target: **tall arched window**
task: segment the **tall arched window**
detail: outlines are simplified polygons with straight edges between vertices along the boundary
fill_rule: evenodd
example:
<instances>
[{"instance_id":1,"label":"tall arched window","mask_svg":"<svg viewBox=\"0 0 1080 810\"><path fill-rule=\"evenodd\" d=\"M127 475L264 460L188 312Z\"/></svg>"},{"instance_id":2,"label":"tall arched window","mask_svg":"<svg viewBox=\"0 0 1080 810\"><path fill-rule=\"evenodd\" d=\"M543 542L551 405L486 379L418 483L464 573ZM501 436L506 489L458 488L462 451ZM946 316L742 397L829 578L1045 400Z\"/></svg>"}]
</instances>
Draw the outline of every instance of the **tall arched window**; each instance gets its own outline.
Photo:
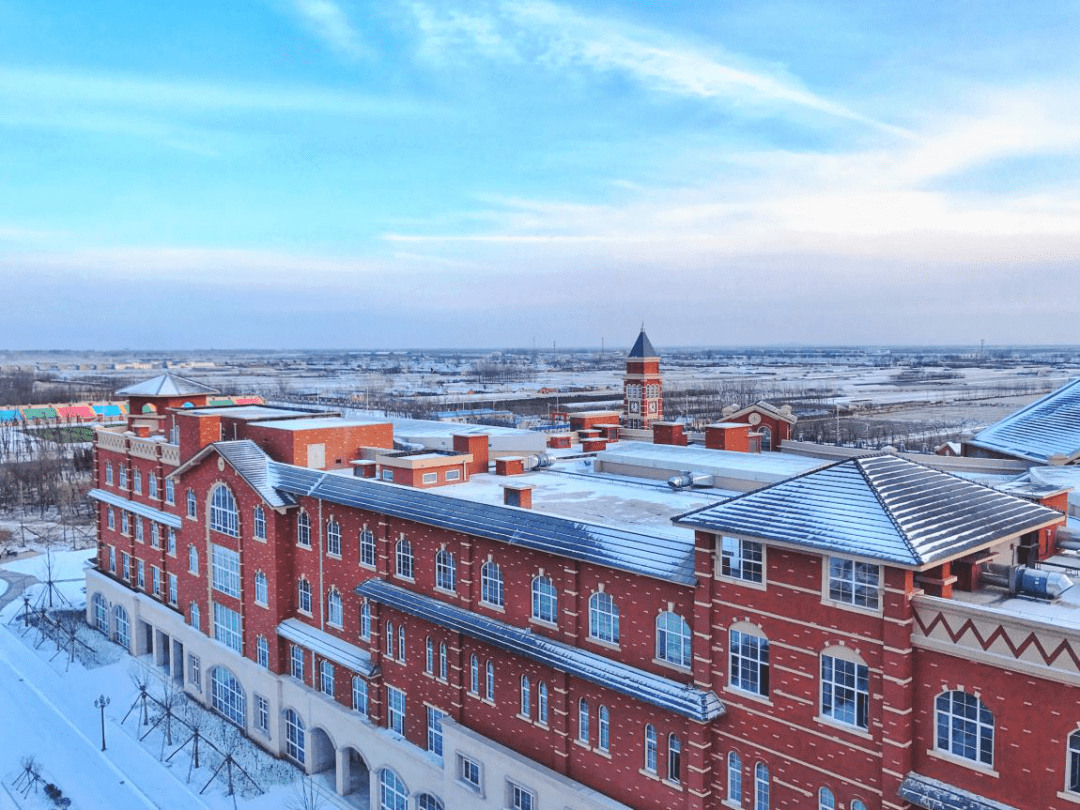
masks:
<instances>
[{"instance_id":1,"label":"tall arched window","mask_svg":"<svg viewBox=\"0 0 1080 810\"><path fill-rule=\"evenodd\" d=\"M425 643L425 673L430 675L433 674L434 668L434 645L431 638L427 636Z\"/></svg>"},{"instance_id":2,"label":"tall arched window","mask_svg":"<svg viewBox=\"0 0 1080 810\"><path fill-rule=\"evenodd\" d=\"M256 659L258 664L265 668L269 668L269 653L268 642L265 636L259 635L256 641Z\"/></svg>"},{"instance_id":3,"label":"tall arched window","mask_svg":"<svg viewBox=\"0 0 1080 810\"><path fill-rule=\"evenodd\" d=\"M770 802L770 776L768 767L763 763L758 763L755 767L755 783L754 810L769 810Z\"/></svg>"},{"instance_id":4,"label":"tall arched window","mask_svg":"<svg viewBox=\"0 0 1080 810\"><path fill-rule=\"evenodd\" d=\"M644 728L644 769L650 773L657 773L657 736L655 728L652 724L646 724Z\"/></svg>"},{"instance_id":5,"label":"tall arched window","mask_svg":"<svg viewBox=\"0 0 1080 810\"><path fill-rule=\"evenodd\" d=\"M311 543L311 526L310 519L306 512L300 512L297 518L297 544L306 547L310 547Z\"/></svg>"},{"instance_id":6,"label":"tall arched window","mask_svg":"<svg viewBox=\"0 0 1080 810\"><path fill-rule=\"evenodd\" d=\"M125 608L120 605L115 605L113 609L113 621L114 633L113 638L115 642L126 649L130 649L130 624L128 614Z\"/></svg>"},{"instance_id":7,"label":"tall arched window","mask_svg":"<svg viewBox=\"0 0 1080 810\"><path fill-rule=\"evenodd\" d=\"M821 713L825 717L864 729L869 729L869 705L868 666L860 660L853 660L855 654L846 648L830 648L821 658Z\"/></svg>"},{"instance_id":8,"label":"tall arched window","mask_svg":"<svg viewBox=\"0 0 1080 810\"><path fill-rule=\"evenodd\" d=\"M727 764L727 773L728 777L727 790L727 798L729 802L741 806L742 800L742 764L740 755L736 752L732 751L728 753Z\"/></svg>"},{"instance_id":9,"label":"tall arched window","mask_svg":"<svg viewBox=\"0 0 1080 810\"><path fill-rule=\"evenodd\" d=\"M521 676L520 691L520 714L525 717L531 718L531 684L528 675Z\"/></svg>"},{"instance_id":10,"label":"tall arched window","mask_svg":"<svg viewBox=\"0 0 1080 810\"><path fill-rule=\"evenodd\" d=\"M246 696L240 683L232 673L223 667L218 666L211 670L211 706L227 719L241 727L245 727Z\"/></svg>"},{"instance_id":11,"label":"tall arched window","mask_svg":"<svg viewBox=\"0 0 1080 810\"><path fill-rule=\"evenodd\" d=\"M376 558L375 541L374 536L371 530L366 527L360 532L359 542L360 556L360 564L374 568L376 564Z\"/></svg>"},{"instance_id":12,"label":"tall arched window","mask_svg":"<svg viewBox=\"0 0 1080 810\"><path fill-rule=\"evenodd\" d=\"M865 803L858 799L854 799L851 804L851 810L867 810Z\"/></svg>"},{"instance_id":13,"label":"tall arched window","mask_svg":"<svg viewBox=\"0 0 1080 810\"><path fill-rule=\"evenodd\" d=\"M936 698L936 745L938 749L959 757L989 766L993 766L994 717L978 697L959 690L944 692Z\"/></svg>"},{"instance_id":14,"label":"tall arched window","mask_svg":"<svg viewBox=\"0 0 1080 810\"><path fill-rule=\"evenodd\" d=\"M331 588L327 596L327 620L328 624L339 628L343 626L343 605L341 593L335 588Z\"/></svg>"},{"instance_id":15,"label":"tall arched window","mask_svg":"<svg viewBox=\"0 0 1080 810\"><path fill-rule=\"evenodd\" d=\"M760 424L757 429L760 434L760 450L763 452L772 451L772 432L770 428Z\"/></svg>"},{"instance_id":16,"label":"tall arched window","mask_svg":"<svg viewBox=\"0 0 1080 810\"><path fill-rule=\"evenodd\" d=\"M298 713L289 708L285 713L286 735L286 754L301 765L305 763L306 732L303 722Z\"/></svg>"},{"instance_id":17,"label":"tall arched window","mask_svg":"<svg viewBox=\"0 0 1080 810\"><path fill-rule=\"evenodd\" d=\"M398 650L397 657L400 662L404 662L406 653L406 646L405 642L406 638L406 632L404 624L398 626Z\"/></svg>"},{"instance_id":18,"label":"tall arched window","mask_svg":"<svg viewBox=\"0 0 1080 810\"><path fill-rule=\"evenodd\" d=\"M398 576L408 579L414 579L413 566L414 560L412 547L410 541L403 538L396 544L396 572Z\"/></svg>"},{"instance_id":19,"label":"tall arched window","mask_svg":"<svg viewBox=\"0 0 1080 810\"><path fill-rule=\"evenodd\" d=\"M310 584L306 579L302 578L297 582L297 606L300 611L310 614L312 611L312 593Z\"/></svg>"},{"instance_id":20,"label":"tall arched window","mask_svg":"<svg viewBox=\"0 0 1080 810\"><path fill-rule=\"evenodd\" d=\"M339 557L341 556L341 525L335 520L332 519L327 522L326 529L326 550L328 555Z\"/></svg>"},{"instance_id":21,"label":"tall arched window","mask_svg":"<svg viewBox=\"0 0 1080 810\"><path fill-rule=\"evenodd\" d=\"M429 794L424 793L417 796L415 800L416 810L444 810L444 806L441 800Z\"/></svg>"},{"instance_id":22,"label":"tall arched window","mask_svg":"<svg viewBox=\"0 0 1080 810\"><path fill-rule=\"evenodd\" d=\"M253 518L253 531L255 539L265 540L267 536L266 531L266 522L265 511L261 505L254 507Z\"/></svg>"},{"instance_id":23,"label":"tall arched window","mask_svg":"<svg viewBox=\"0 0 1080 810\"><path fill-rule=\"evenodd\" d=\"M385 768L380 771L379 810L407 810L408 798L408 791L403 781L391 769Z\"/></svg>"},{"instance_id":24,"label":"tall arched window","mask_svg":"<svg viewBox=\"0 0 1080 810\"><path fill-rule=\"evenodd\" d=\"M210 509L210 529L235 537L239 535L239 518L235 499L227 486L222 484L215 487L212 491Z\"/></svg>"},{"instance_id":25,"label":"tall arched window","mask_svg":"<svg viewBox=\"0 0 1080 810\"><path fill-rule=\"evenodd\" d=\"M835 810L835 799L834 795L830 789L826 787L823 787L819 790L818 805L819 810Z\"/></svg>"},{"instance_id":26,"label":"tall arched window","mask_svg":"<svg viewBox=\"0 0 1080 810\"><path fill-rule=\"evenodd\" d=\"M547 725L548 721L548 688L546 683L542 682L538 685L537 694L537 721L542 724Z\"/></svg>"},{"instance_id":27,"label":"tall arched window","mask_svg":"<svg viewBox=\"0 0 1080 810\"><path fill-rule=\"evenodd\" d=\"M199 604L194 601L190 603L190 625L196 630L201 630L201 624Z\"/></svg>"},{"instance_id":28,"label":"tall arched window","mask_svg":"<svg viewBox=\"0 0 1080 810\"><path fill-rule=\"evenodd\" d=\"M469 691L474 694L479 694L479 665L478 658L474 653L470 658L470 687Z\"/></svg>"},{"instance_id":29,"label":"tall arched window","mask_svg":"<svg viewBox=\"0 0 1080 810\"><path fill-rule=\"evenodd\" d=\"M532 582L532 617L538 620L555 624L558 615L557 600L557 591L552 581L549 577L541 575L534 578Z\"/></svg>"},{"instance_id":30,"label":"tall arched window","mask_svg":"<svg viewBox=\"0 0 1080 810\"><path fill-rule=\"evenodd\" d=\"M491 606L504 607L504 595L503 578L500 566L492 560L488 560L481 566L481 601Z\"/></svg>"},{"instance_id":31,"label":"tall arched window","mask_svg":"<svg viewBox=\"0 0 1080 810\"><path fill-rule=\"evenodd\" d=\"M361 605L360 614L360 636L364 639L370 639L371 633L371 612L370 603L365 599Z\"/></svg>"},{"instance_id":32,"label":"tall arched window","mask_svg":"<svg viewBox=\"0 0 1080 810\"><path fill-rule=\"evenodd\" d=\"M435 558L436 580L436 587L446 591L454 591L456 588L456 566L453 554L443 548L438 551Z\"/></svg>"},{"instance_id":33,"label":"tall arched window","mask_svg":"<svg viewBox=\"0 0 1080 810\"><path fill-rule=\"evenodd\" d=\"M689 667L691 662L691 639L689 627L683 618L675 613L668 611L658 614L656 621L656 655L658 659L683 667Z\"/></svg>"},{"instance_id":34,"label":"tall arched window","mask_svg":"<svg viewBox=\"0 0 1080 810\"><path fill-rule=\"evenodd\" d=\"M439 652L439 680L446 681L448 677L448 656L447 645L444 643L440 643Z\"/></svg>"},{"instance_id":35,"label":"tall arched window","mask_svg":"<svg viewBox=\"0 0 1080 810\"><path fill-rule=\"evenodd\" d=\"M668 780L677 783L681 781L681 743L679 737L674 734L670 734L668 738Z\"/></svg>"},{"instance_id":36,"label":"tall arched window","mask_svg":"<svg viewBox=\"0 0 1080 810\"><path fill-rule=\"evenodd\" d=\"M91 599L93 620L96 629L107 635L109 630L109 614L108 603L102 594L95 592Z\"/></svg>"},{"instance_id":37,"label":"tall arched window","mask_svg":"<svg viewBox=\"0 0 1080 810\"><path fill-rule=\"evenodd\" d=\"M256 604L264 605L268 604L268 582L266 574L261 571L257 571L255 575L254 590L254 596Z\"/></svg>"},{"instance_id":38,"label":"tall arched window","mask_svg":"<svg viewBox=\"0 0 1080 810\"><path fill-rule=\"evenodd\" d=\"M393 659L394 655L394 643L395 639L394 626L392 622L387 621L385 625L385 653L388 659Z\"/></svg>"},{"instance_id":39,"label":"tall arched window","mask_svg":"<svg viewBox=\"0 0 1080 810\"><path fill-rule=\"evenodd\" d=\"M578 741L588 744L590 741L590 713L588 701L581 697L578 704Z\"/></svg>"},{"instance_id":40,"label":"tall arched window","mask_svg":"<svg viewBox=\"0 0 1080 810\"><path fill-rule=\"evenodd\" d=\"M156 499L159 495L158 479L155 473L152 471L148 473L148 493L149 497Z\"/></svg>"},{"instance_id":41,"label":"tall arched window","mask_svg":"<svg viewBox=\"0 0 1080 810\"><path fill-rule=\"evenodd\" d=\"M493 661L487 661L485 675L485 698L490 701L494 701L495 683L495 670Z\"/></svg>"},{"instance_id":42,"label":"tall arched window","mask_svg":"<svg viewBox=\"0 0 1080 810\"><path fill-rule=\"evenodd\" d=\"M607 706L601 705L598 710L598 727L597 746L599 750L606 752L610 750L610 714Z\"/></svg>"},{"instance_id":43,"label":"tall arched window","mask_svg":"<svg viewBox=\"0 0 1080 810\"><path fill-rule=\"evenodd\" d=\"M589 598L589 637L605 642L615 644L619 644L619 610L613 598L605 592L599 590Z\"/></svg>"},{"instance_id":44,"label":"tall arched window","mask_svg":"<svg viewBox=\"0 0 1080 810\"><path fill-rule=\"evenodd\" d=\"M758 695L767 696L769 692L769 642L767 638L748 631L752 627L743 625L744 629L731 629L729 637L729 665L730 681L732 686Z\"/></svg>"}]
</instances>

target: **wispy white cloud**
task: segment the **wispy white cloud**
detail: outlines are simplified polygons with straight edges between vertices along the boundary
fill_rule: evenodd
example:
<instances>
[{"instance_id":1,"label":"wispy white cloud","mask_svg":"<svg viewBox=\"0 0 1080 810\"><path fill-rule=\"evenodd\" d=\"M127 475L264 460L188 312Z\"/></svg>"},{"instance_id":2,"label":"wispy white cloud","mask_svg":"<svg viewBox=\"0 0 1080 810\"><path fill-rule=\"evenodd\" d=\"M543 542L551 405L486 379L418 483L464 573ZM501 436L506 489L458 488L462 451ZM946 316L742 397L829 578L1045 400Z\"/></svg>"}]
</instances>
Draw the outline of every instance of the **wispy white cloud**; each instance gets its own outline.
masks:
<instances>
[{"instance_id":1,"label":"wispy white cloud","mask_svg":"<svg viewBox=\"0 0 1080 810\"><path fill-rule=\"evenodd\" d=\"M341 5L333 0L288 0L288 7L292 13L308 31L322 41L337 55L349 60L355 60L370 56L372 51Z\"/></svg>"},{"instance_id":2,"label":"wispy white cloud","mask_svg":"<svg viewBox=\"0 0 1080 810\"><path fill-rule=\"evenodd\" d=\"M612 19L585 15L546 0L508 0L468 13L418 1L408 4L422 38L421 54L451 59L465 48L492 59L527 60L557 70L578 67L601 73L620 73L654 92L750 106L772 105L806 109L854 122L898 136L910 135L905 129L876 120L811 91L779 70L749 65L746 60L715 49L706 50L662 32L633 26Z\"/></svg>"}]
</instances>

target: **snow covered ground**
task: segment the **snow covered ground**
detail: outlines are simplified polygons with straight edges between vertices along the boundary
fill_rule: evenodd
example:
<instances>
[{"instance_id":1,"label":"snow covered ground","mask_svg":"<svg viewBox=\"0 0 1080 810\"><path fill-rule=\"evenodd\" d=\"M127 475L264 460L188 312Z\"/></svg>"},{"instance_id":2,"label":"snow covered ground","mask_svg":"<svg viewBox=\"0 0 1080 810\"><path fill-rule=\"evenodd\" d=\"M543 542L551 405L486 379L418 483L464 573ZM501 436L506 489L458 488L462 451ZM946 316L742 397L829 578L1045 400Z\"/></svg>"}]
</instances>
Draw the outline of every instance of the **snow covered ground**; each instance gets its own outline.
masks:
<instances>
[{"instance_id":1,"label":"snow covered ground","mask_svg":"<svg viewBox=\"0 0 1080 810\"><path fill-rule=\"evenodd\" d=\"M189 735L179 727L171 746L163 744L161 731L153 731L142 743L137 738L149 727L140 727L136 711L120 725L139 692L130 674L136 661L99 633L83 626L78 634L94 651L95 666L88 668L77 661L69 663L69 655L18 618L23 602L18 598L0 612L0 730L0 810L42 810L53 807L40 787L24 797L16 787L26 757L33 756L39 764L43 780L54 783L71 801L71 810L163 808L167 810L227 810L234 807L267 810L292 805L300 772L291 765L274 759L242 739L236 758L258 779L265 793L227 796L220 780L211 784L203 795L198 795L221 759L205 749L200 765L188 782L189 762L188 748L174 756L170 764L161 762ZM53 554L53 577L60 580L65 595L81 609L84 604L82 570L92 550ZM14 561L1 566L7 572L42 576L43 556ZM200 708L205 718L204 731L222 747L221 739L233 736L218 717ZM102 694L111 700L104 713L107 750L101 751L101 716L93 701ZM157 672L151 669L150 694L160 694L164 688Z\"/></svg>"}]
</instances>

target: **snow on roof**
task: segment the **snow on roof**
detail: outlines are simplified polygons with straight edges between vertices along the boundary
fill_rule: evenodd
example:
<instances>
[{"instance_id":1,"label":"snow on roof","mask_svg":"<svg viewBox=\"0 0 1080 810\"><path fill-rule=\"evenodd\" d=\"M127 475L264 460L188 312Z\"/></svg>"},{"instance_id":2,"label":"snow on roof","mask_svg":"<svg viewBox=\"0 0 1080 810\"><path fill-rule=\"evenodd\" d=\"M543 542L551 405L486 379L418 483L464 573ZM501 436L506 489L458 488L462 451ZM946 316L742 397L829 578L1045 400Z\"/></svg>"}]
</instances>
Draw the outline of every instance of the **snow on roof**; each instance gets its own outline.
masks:
<instances>
[{"instance_id":1,"label":"snow on roof","mask_svg":"<svg viewBox=\"0 0 1080 810\"><path fill-rule=\"evenodd\" d=\"M252 440L244 440L217 442L210 446L224 457L243 479L249 483L270 506L277 507L292 505L295 501L290 495L279 492L270 485L268 466L270 459Z\"/></svg>"},{"instance_id":2,"label":"snow on roof","mask_svg":"<svg viewBox=\"0 0 1080 810\"><path fill-rule=\"evenodd\" d=\"M292 617L280 623L277 628L278 635L287 640L300 645L350 670L370 678L376 672L368 652L350 643L304 623Z\"/></svg>"},{"instance_id":3,"label":"snow on roof","mask_svg":"<svg viewBox=\"0 0 1080 810\"><path fill-rule=\"evenodd\" d=\"M117 396L124 396L128 397L137 396L159 397L211 394L220 394L218 390L189 379L177 376L170 373L166 373L159 376L121 389L115 392Z\"/></svg>"},{"instance_id":4,"label":"snow on roof","mask_svg":"<svg viewBox=\"0 0 1080 810\"><path fill-rule=\"evenodd\" d=\"M272 487L296 497L307 496L520 546L548 553L688 585L695 584L693 534L646 533L559 517L521 508L473 502L431 490L423 490L340 474L328 473L270 461L268 470Z\"/></svg>"},{"instance_id":5,"label":"snow on roof","mask_svg":"<svg viewBox=\"0 0 1080 810\"><path fill-rule=\"evenodd\" d=\"M278 430L297 431L378 425L384 425L389 423L390 419L347 419L337 416L324 416L326 417L286 419L259 422L259 427L266 427Z\"/></svg>"},{"instance_id":6,"label":"snow on roof","mask_svg":"<svg viewBox=\"0 0 1080 810\"><path fill-rule=\"evenodd\" d=\"M771 483L823 466L822 459L779 453L752 453L709 449L699 445L682 446L653 444L642 442L618 442L596 455L601 464L611 463L676 471L686 470L730 478Z\"/></svg>"},{"instance_id":7,"label":"snow on roof","mask_svg":"<svg viewBox=\"0 0 1080 810\"><path fill-rule=\"evenodd\" d=\"M981 797L966 790L911 772L903 780L898 790L900 797L919 806L941 810L1018 810L1015 807Z\"/></svg>"},{"instance_id":8,"label":"snow on roof","mask_svg":"<svg viewBox=\"0 0 1080 810\"><path fill-rule=\"evenodd\" d=\"M791 412L790 408L785 412L769 403L764 401L760 401L732 412L725 418L734 419L756 411L763 412L783 421L793 424L797 423L797 417Z\"/></svg>"},{"instance_id":9,"label":"snow on roof","mask_svg":"<svg viewBox=\"0 0 1080 810\"><path fill-rule=\"evenodd\" d=\"M893 455L882 454L845 460L780 483L677 518L678 524L791 544L825 551L850 554L910 566L921 566L962 553L994 541L1056 523L1063 517L1057 512Z\"/></svg>"},{"instance_id":10,"label":"snow on roof","mask_svg":"<svg viewBox=\"0 0 1080 810\"><path fill-rule=\"evenodd\" d=\"M182 528L182 520L178 515L167 513L136 501L130 500L100 489L92 489L87 494L91 498L117 508L125 510L143 517L155 522L178 529Z\"/></svg>"},{"instance_id":11,"label":"snow on roof","mask_svg":"<svg viewBox=\"0 0 1080 810\"><path fill-rule=\"evenodd\" d=\"M494 426L473 424L444 422L440 421L397 418L389 418L383 421L392 422L396 436L410 441L415 437L465 435L516 436L534 437L541 434L532 431L502 426Z\"/></svg>"},{"instance_id":12,"label":"snow on roof","mask_svg":"<svg viewBox=\"0 0 1080 810\"><path fill-rule=\"evenodd\" d=\"M698 721L708 721L723 714L724 706L714 692L697 689L679 682L546 637L542 635L482 616L377 579L369 579L355 589L358 594L456 632L460 632L483 642L647 703Z\"/></svg>"},{"instance_id":13,"label":"snow on roof","mask_svg":"<svg viewBox=\"0 0 1080 810\"><path fill-rule=\"evenodd\" d=\"M643 327L636 341L629 353L627 357L634 358L652 358L660 356L656 352L645 332Z\"/></svg>"},{"instance_id":14,"label":"snow on roof","mask_svg":"<svg viewBox=\"0 0 1080 810\"><path fill-rule=\"evenodd\" d=\"M223 416L233 419L250 421L312 416L312 412L264 405L253 404L251 405L212 407L198 408L189 410L185 412L200 415L210 415Z\"/></svg>"},{"instance_id":15,"label":"snow on roof","mask_svg":"<svg viewBox=\"0 0 1080 810\"><path fill-rule=\"evenodd\" d=\"M1061 454L1069 461L1080 460L1080 377L1064 386L978 433L969 443L975 446L1007 455L1045 463L1054 455Z\"/></svg>"}]
</instances>

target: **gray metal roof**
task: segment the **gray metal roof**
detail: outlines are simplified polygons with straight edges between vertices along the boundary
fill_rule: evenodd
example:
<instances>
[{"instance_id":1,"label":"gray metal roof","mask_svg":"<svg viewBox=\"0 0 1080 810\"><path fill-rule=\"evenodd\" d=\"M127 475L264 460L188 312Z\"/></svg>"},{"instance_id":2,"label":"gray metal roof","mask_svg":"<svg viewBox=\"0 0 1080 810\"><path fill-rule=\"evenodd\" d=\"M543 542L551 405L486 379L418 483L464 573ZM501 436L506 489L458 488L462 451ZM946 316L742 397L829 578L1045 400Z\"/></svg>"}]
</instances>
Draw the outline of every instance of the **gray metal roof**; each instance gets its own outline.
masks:
<instances>
[{"instance_id":1,"label":"gray metal roof","mask_svg":"<svg viewBox=\"0 0 1080 810\"><path fill-rule=\"evenodd\" d=\"M280 492L271 485L268 467L272 460L252 440L241 440L217 442L212 445L248 484L272 507L279 507L292 505L296 502L289 494Z\"/></svg>"},{"instance_id":2,"label":"gray metal roof","mask_svg":"<svg viewBox=\"0 0 1080 810\"><path fill-rule=\"evenodd\" d=\"M506 543L691 586L695 584L693 561L693 537L655 536L606 526L581 522L520 508L473 502L436 493L372 480L319 471L271 461L267 465L270 485L280 492L296 496L308 496Z\"/></svg>"},{"instance_id":3,"label":"gray metal roof","mask_svg":"<svg viewBox=\"0 0 1080 810\"><path fill-rule=\"evenodd\" d=\"M1080 377L1055 391L978 433L969 443L979 447L1022 459L1046 463L1052 455L1063 454L1068 462L1080 459Z\"/></svg>"},{"instance_id":4,"label":"gray metal roof","mask_svg":"<svg viewBox=\"0 0 1080 810\"><path fill-rule=\"evenodd\" d=\"M635 343L629 352L628 357L633 358L651 358L660 356L656 352L645 332L643 327Z\"/></svg>"},{"instance_id":5,"label":"gray metal roof","mask_svg":"<svg viewBox=\"0 0 1080 810\"><path fill-rule=\"evenodd\" d=\"M724 713L724 706L715 693L694 688L675 681L542 636L493 619L487 618L391 584L379 579L369 579L355 589L358 594L453 631L460 632L472 638L637 699L698 721L710 720Z\"/></svg>"},{"instance_id":6,"label":"gray metal roof","mask_svg":"<svg viewBox=\"0 0 1080 810\"><path fill-rule=\"evenodd\" d=\"M177 396L211 394L219 394L218 390L194 381L168 373L159 376L121 389L115 392L117 396Z\"/></svg>"},{"instance_id":7,"label":"gray metal roof","mask_svg":"<svg viewBox=\"0 0 1080 810\"><path fill-rule=\"evenodd\" d=\"M158 523L178 529L182 528L182 520L180 516L162 511L149 506L117 495L101 489L93 489L88 492L88 496L93 499L130 512Z\"/></svg>"},{"instance_id":8,"label":"gray metal roof","mask_svg":"<svg viewBox=\"0 0 1080 810\"><path fill-rule=\"evenodd\" d=\"M985 544L1060 521L1064 517L1056 511L893 455L881 454L850 459L676 518L675 523L713 531L744 535L834 553L850 554L907 566L920 566L956 555Z\"/></svg>"},{"instance_id":9,"label":"gray metal roof","mask_svg":"<svg viewBox=\"0 0 1080 810\"><path fill-rule=\"evenodd\" d=\"M354 672L370 677L376 672L369 652L321 630L305 624L297 619L293 618L285 620L278 625L277 632L282 638L300 645Z\"/></svg>"},{"instance_id":10,"label":"gray metal roof","mask_svg":"<svg viewBox=\"0 0 1080 810\"><path fill-rule=\"evenodd\" d=\"M912 772L908 774L901 784L898 791L900 797L927 810L1018 810L1013 806L981 797L973 793Z\"/></svg>"}]
</instances>

